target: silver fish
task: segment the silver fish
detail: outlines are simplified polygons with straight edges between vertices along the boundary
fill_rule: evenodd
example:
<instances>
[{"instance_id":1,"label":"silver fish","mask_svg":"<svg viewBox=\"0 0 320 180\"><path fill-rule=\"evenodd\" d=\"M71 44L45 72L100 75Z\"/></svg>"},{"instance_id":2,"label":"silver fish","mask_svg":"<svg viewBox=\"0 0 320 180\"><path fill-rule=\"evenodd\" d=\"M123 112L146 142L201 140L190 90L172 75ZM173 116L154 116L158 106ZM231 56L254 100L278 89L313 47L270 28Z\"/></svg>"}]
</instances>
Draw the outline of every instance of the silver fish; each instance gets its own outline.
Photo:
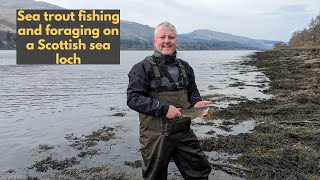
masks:
<instances>
[{"instance_id":1,"label":"silver fish","mask_svg":"<svg viewBox=\"0 0 320 180\"><path fill-rule=\"evenodd\" d=\"M181 109L180 111L182 115L182 117L187 117L191 118L191 120L196 118L197 117L202 117L203 114L208 113L208 111L210 107L208 106L205 106L201 107L195 107L188 109Z\"/></svg>"}]
</instances>

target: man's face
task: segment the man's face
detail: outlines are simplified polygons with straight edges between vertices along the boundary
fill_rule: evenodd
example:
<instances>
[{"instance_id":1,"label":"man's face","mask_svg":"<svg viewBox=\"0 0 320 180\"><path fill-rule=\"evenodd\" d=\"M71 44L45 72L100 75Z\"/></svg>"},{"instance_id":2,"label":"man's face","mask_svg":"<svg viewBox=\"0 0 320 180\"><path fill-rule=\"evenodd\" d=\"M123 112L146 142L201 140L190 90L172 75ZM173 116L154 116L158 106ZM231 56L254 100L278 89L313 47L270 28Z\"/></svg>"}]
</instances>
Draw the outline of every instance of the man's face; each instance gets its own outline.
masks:
<instances>
[{"instance_id":1,"label":"man's face","mask_svg":"<svg viewBox=\"0 0 320 180\"><path fill-rule=\"evenodd\" d=\"M176 33L175 29L163 26L159 26L161 27L158 27L157 31L154 37L154 47L160 52L165 55L171 55L175 52L177 45Z\"/></svg>"}]
</instances>

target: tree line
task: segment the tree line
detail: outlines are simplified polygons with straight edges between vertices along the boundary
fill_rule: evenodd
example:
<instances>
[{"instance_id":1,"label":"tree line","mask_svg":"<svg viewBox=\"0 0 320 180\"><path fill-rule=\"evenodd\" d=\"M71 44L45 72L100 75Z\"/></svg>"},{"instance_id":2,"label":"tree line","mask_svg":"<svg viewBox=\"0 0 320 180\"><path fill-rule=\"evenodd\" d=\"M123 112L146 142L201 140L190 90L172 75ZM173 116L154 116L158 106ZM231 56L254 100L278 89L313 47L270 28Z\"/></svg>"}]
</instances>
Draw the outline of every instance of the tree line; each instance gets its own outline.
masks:
<instances>
[{"instance_id":1,"label":"tree line","mask_svg":"<svg viewBox=\"0 0 320 180\"><path fill-rule=\"evenodd\" d=\"M203 42L179 42L178 45L177 49L180 50L221 50L240 49L257 49L257 47L253 47L246 45L240 44L236 42L207 42L201 41ZM152 41L146 41L135 38L136 39L131 39L127 40L123 39L120 40L120 49L123 50L153 50L154 46Z\"/></svg>"},{"instance_id":2,"label":"tree line","mask_svg":"<svg viewBox=\"0 0 320 180\"><path fill-rule=\"evenodd\" d=\"M311 48L320 47L320 13L313 18L312 18L310 23L309 24L308 28L305 28L302 30L295 31L291 37L288 44L282 42L278 43L275 44L275 48Z\"/></svg>"}]
</instances>

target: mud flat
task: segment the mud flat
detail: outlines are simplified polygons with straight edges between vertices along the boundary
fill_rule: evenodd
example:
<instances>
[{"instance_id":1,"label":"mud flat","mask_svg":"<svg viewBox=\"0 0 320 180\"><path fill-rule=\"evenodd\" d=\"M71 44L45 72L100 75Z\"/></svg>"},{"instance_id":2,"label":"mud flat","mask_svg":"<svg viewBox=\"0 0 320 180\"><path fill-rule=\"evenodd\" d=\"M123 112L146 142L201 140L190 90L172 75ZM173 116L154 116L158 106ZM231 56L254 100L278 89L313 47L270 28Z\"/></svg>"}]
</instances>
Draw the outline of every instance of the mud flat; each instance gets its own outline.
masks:
<instances>
[{"instance_id":1,"label":"mud flat","mask_svg":"<svg viewBox=\"0 0 320 180\"><path fill-rule=\"evenodd\" d=\"M232 174L248 179L320 179L320 49L289 49L287 50L275 50L263 52L258 52L252 55L242 64L256 66L270 79L269 88L263 91L265 93L274 95L271 99L250 101L242 101L237 104L232 104L226 108L212 115L212 117L228 120L233 119L239 122L251 118L256 121L256 127L249 133L235 135L212 137L201 139L201 145L206 152L215 151L238 155L236 159L230 159L229 161L221 163L213 163L214 169L221 169Z\"/></svg>"}]
</instances>

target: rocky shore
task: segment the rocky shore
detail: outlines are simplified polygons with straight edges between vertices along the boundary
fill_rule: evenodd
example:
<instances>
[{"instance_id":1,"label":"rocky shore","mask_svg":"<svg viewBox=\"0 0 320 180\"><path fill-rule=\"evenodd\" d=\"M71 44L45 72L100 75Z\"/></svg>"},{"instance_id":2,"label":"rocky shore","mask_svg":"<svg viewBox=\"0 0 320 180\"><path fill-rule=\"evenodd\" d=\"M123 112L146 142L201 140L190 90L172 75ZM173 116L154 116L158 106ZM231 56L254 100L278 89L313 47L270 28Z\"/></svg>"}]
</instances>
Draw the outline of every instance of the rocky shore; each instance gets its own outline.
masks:
<instances>
[{"instance_id":1,"label":"rocky shore","mask_svg":"<svg viewBox=\"0 0 320 180\"><path fill-rule=\"evenodd\" d=\"M234 119L238 122L251 118L256 121L256 125L252 132L243 134L228 136L224 136L202 139L201 142L202 146L205 151L211 151L226 152L230 154L239 154L238 159L213 165L215 169L221 169L227 172L249 179L320 179L320 49L285 49L262 52L258 52L252 55L244 64L256 66L270 79L270 88L263 92L272 94L273 98L267 100L243 101L235 105L231 105L227 108L212 115L216 119Z\"/></svg>"}]
</instances>

